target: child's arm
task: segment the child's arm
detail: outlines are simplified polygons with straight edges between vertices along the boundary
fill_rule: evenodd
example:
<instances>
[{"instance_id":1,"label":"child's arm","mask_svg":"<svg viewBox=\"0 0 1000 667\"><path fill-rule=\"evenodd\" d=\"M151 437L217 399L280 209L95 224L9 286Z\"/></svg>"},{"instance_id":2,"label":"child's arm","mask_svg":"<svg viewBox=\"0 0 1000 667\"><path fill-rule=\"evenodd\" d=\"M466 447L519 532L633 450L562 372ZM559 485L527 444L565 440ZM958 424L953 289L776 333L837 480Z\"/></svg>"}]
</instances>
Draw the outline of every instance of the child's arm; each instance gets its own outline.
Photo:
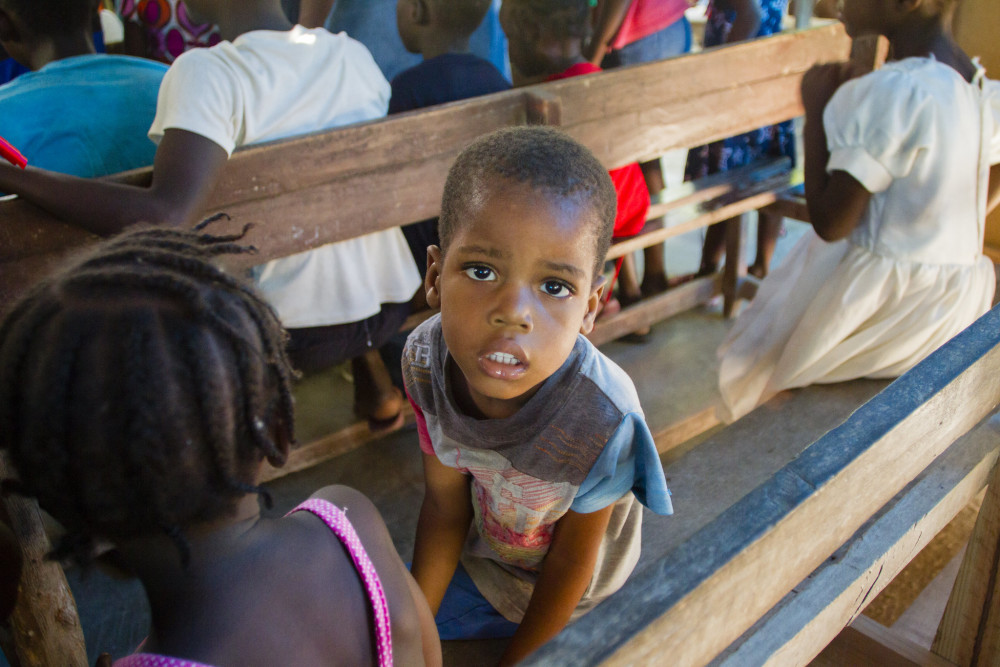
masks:
<instances>
[{"instance_id":1,"label":"child's arm","mask_svg":"<svg viewBox=\"0 0 1000 667\"><path fill-rule=\"evenodd\" d=\"M593 64L599 66L616 35L633 0L603 0L597 5L593 31L590 41L584 46L584 57Z\"/></svg>"},{"instance_id":2,"label":"child's arm","mask_svg":"<svg viewBox=\"0 0 1000 667\"><path fill-rule=\"evenodd\" d=\"M868 204L871 194L854 177L843 171L826 172L830 156L823 121L824 109L836 90L846 78L846 64L835 63L815 66L806 73L802 82L802 97L805 110L805 124L803 135L805 154L805 189L807 204L812 224L817 234L826 241L834 241L847 237L857 225Z\"/></svg>"},{"instance_id":3,"label":"child's arm","mask_svg":"<svg viewBox=\"0 0 1000 667\"><path fill-rule=\"evenodd\" d=\"M418 521L414 550L412 573L428 601L432 614L436 615L447 588L456 569L473 516L468 476L443 464L433 455L424 453L423 457L426 490Z\"/></svg>"},{"instance_id":4,"label":"child's arm","mask_svg":"<svg viewBox=\"0 0 1000 667\"><path fill-rule=\"evenodd\" d=\"M729 33L725 43L729 44L750 39L756 36L759 30L762 19L762 12L757 0L717 0L717 6L724 11L731 11L735 13L735 17Z\"/></svg>"},{"instance_id":5,"label":"child's arm","mask_svg":"<svg viewBox=\"0 0 1000 667\"><path fill-rule=\"evenodd\" d=\"M203 210L228 156L221 146L201 135L181 129L170 129L165 131L155 155L152 184L148 188L116 183L100 179L86 179L33 168L23 169L0 163L0 192L15 193L66 222L100 235L111 235L136 222L148 222L153 224L180 225L193 221Z\"/></svg>"},{"instance_id":6,"label":"child's arm","mask_svg":"<svg viewBox=\"0 0 1000 667\"><path fill-rule=\"evenodd\" d=\"M610 506L586 515L570 510L557 522L550 547L546 555L529 604L521 623L501 659L502 666L517 663L554 636L565 627L591 581L600 547L614 507Z\"/></svg>"}]
</instances>

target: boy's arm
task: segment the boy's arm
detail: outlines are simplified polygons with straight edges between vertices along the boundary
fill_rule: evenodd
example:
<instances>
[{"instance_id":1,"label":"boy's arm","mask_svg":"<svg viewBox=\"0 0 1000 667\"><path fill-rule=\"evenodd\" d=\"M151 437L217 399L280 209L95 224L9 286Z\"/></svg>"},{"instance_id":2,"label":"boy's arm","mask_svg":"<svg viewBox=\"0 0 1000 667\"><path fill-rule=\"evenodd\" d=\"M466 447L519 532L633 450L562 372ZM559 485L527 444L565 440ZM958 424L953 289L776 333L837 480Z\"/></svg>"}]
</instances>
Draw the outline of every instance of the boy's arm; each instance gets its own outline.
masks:
<instances>
[{"instance_id":1,"label":"boy's arm","mask_svg":"<svg viewBox=\"0 0 1000 667\"><path fill-rule=\"evenodd\" d=\"M565 627L591 581L599 552L614 506L610 506L588 514L569 511L557 522L549 550L546 555L529 604L521 623L501 659L502 666L517 663L554 636Z\"/></svg>"},{"instance_id":2,"label":"boy's arm","mask_svg":"<svg viewBox=\"0 0 1000 667\"><path fill-rule=\"evenodd\" d=\"M611 43L617 34L628 10L634 0L603 0L598 4L591 38L584 48L584 57L593 64L599 66Z\"/></svg>"},{"instance_id":3,"label":"boy's arm","mask_svg":"<svg viewBox=\"0 0 1000 667\"><path fill-rule=\"evenodd\" d=\"M468 476L441 463L434 455L425 453L423 457L426 489L419 517L415 541L412 573L428 601L432 614L436 615L447 588L456 569L473 516Z\"/></svg>"},{"instance_id":4,"label":"boy's arm","mask_svg":"<svg viewBox=\"0 0 1000 667\"><path fill-rule=\"evenodd\" d=\"M813 66L805 75L802 82L802 98L805 110L805 124L803 132L805 159L804 171L806 199L812 225L819 236L826 241L834 241L847 237L857 225L867 206L871 195L854 177L839 169L828 174L827 167L830 157L823 120L824 109L836 90L845 79L845 65L840 63Z\"/></svg>"},{"instance_id":5,"label":"boy's arm","mask_svg":"<svg viewBox=\"0 0 1000 667\"><path fill-rule=\"evenodd\" d=\"M116 183L100 179L87 179L31 168L24 170L5 164L0 165L0 192L15 193L64 221L99 235L111 235L138 221L175 226L192 222L203 210L229 155L221 146L201 135L181 129L167 129L155 154L152 185L148 188Z\"/></svg>"}]
</instances>

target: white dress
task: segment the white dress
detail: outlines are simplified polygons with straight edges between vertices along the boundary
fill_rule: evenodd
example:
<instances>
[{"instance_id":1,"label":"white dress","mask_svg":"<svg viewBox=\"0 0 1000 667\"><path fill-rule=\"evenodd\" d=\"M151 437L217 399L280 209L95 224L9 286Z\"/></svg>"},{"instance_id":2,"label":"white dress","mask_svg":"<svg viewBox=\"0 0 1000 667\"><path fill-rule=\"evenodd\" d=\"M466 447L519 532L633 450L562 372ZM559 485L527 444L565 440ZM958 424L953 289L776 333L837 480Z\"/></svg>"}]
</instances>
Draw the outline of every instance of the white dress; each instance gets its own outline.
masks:
<instances>
[{"instance_id":1,"label":"white dress","mask_svg":"<svg viewBox=\"0 0 1000 667\"><path fill-rule=\"evenodd\" d=\"M907 58L840 87L823 113L830 155L827 171L845 170L873 194L865 214L848 239L827 244L811 230L761 285L756 297L739 318L718 351L720 362L721 418L728 422L739 418L783 389L862 378L898 377L989 310L996 282L992 263L982 255L989 167L1000 161L1000 83L986 79L981 68L970 85L952 68L931 58Z\"/></svg>"}]
</instances>

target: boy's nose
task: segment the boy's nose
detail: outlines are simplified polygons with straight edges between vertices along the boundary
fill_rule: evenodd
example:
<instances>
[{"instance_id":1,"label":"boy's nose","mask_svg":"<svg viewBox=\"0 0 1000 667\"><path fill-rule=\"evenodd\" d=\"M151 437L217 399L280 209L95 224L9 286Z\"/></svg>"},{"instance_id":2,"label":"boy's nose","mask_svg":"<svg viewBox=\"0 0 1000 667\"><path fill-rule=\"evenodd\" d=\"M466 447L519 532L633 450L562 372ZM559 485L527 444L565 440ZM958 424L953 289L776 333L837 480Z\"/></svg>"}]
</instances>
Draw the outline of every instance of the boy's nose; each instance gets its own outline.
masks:
<instances>
[{"instance_id":1,"label":"boy's nose","mask_svg":"<svg viewBox=\"0 0 1000 667\"><path fill-rule=\"evenodd\" d=\"M531 301L530 287L510 286L500 292L490 315L491 325L503 327L515 327L527 331L532 330Z\"/></svg>"}]
</instances>

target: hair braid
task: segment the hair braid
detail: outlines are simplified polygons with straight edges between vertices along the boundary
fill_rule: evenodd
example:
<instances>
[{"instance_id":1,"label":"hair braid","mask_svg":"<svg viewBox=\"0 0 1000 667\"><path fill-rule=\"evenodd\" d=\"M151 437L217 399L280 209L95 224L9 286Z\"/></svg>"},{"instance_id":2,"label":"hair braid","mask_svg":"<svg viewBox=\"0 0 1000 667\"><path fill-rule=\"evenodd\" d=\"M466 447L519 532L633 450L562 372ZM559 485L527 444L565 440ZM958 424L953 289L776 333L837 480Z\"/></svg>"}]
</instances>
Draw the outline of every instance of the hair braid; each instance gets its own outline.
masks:
<instances>
[{"instance_id":1,"label":"hair braid","mask_svg":"<svg viewBox=\"0 0 1000 667\"><path fill-rule=\"evenodd\" d=\"M217 256L254 251L236 243L243 235L222 236L156 228L137 230L108 241L73 266L41 284L14 307L0 327L0 447L9 450L23 489L66 523L69 530L63 553L83 555L95 535L113 538L164 531L187 561L191 549L183 535L184 526L225 516L242 494L255 493L271 499L253 479L263 456L280 462L293 435L292 373L285 349L286 336L275 313L247 283L229 274L214 263Z\"/></svg>"}]
</instances>

